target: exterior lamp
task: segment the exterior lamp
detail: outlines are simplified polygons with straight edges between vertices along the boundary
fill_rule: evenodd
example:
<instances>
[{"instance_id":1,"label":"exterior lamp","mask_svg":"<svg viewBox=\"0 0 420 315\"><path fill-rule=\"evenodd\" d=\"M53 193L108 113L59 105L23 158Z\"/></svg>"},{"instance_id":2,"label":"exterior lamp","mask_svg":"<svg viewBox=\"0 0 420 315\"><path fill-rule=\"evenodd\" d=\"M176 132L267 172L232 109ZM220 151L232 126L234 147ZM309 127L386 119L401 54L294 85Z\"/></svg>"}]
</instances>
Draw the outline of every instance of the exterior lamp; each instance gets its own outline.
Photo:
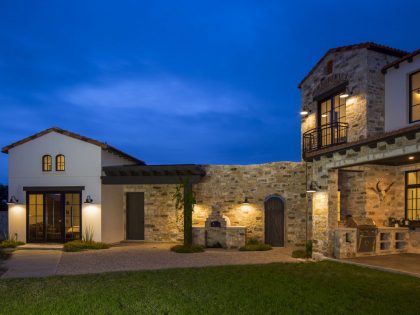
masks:
<instances>
[{"instance_id":1,"label":"exterior lamp","mask_svg":"<svg viewBox=\"0 0 420 315\"><path fill-rule=\"evenodd\" d=\"M309 193L315 193L320 190L320 188L316 182L314 181L312 181L309 187L306 192Z\"/></svg>"},{"instance_id":2,"label":"exterior lamp","mask_svg":"<svg viewBox=\"0 0 420 315\"><path fill-rule=\"evenodd\" d=\"M93 200L89 194L86 198L85 202L83 203L90 204L94 201Z\"/></svg>"},{"instance_id":3,"label":"exterior lamp","mask_svg":"<svg viewBox=\"0 0 420 315\"><path fill-rule=\"evenodd\" d=\"M419 88L415 90L416 94L420 95L420 88Z\"/></svg>"},{"instance_id":4,"label":"exterior lamp","mask_svg":"<svg viewBox=\"0 0 420 315\"><path fill-rule=\"evenodd\" d=\"M307 110L302 110L300 113L301 116L307 116L309 113L309 111Z\"/></svg>"},{"instance_id":5,"label":"exterior lamp","mask_svg":"<svg viewBox=\"0 0 420 315\"><path fill-rule=\"evenodd\" d=\"M12 195L8 203L9 204L17 204L18 203L18 199L13 195Z\"/></svg>"},{"instance_id":6,"label":"exterior lamp","mask_svg":"<svg viewBox=\"0 0 420 315\"><path fill-rule=\"evenodd\" d=\"M242 204L244 205L248 205L249 203L248 199L246 196Z\"/></svg>"},{"instance_id":7,"label":"exterior lamp","mask_svg":"<svg viewBox=\"0 0 420 315\"><path fill-rule=\"evenodd\" d=\"M410 160L414 160L416 158L413 156L409 156L408 159Z\"/></svg>"},{"instance_id":8,"label":"exterior lamp","mask_svg":"<svg viewBox=\"0 0 420 315\"><path fill-rule=\"evenodd\" d=\"M348 88L346 88L346 90L338 96L340 97L338 98L343 98L341 99L349 97L351 93L350 93Z\"/></svg>"}]
</instances>

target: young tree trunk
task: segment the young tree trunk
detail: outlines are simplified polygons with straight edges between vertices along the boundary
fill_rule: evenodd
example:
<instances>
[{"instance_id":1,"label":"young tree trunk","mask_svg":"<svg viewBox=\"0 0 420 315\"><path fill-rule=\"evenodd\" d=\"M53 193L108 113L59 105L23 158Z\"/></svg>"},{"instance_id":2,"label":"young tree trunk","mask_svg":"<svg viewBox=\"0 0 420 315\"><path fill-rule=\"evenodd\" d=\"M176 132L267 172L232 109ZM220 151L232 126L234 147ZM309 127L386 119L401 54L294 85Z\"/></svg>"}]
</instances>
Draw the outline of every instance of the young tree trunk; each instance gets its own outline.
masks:
<instances>
[{"instance_id":1,"label":"young tree trunk","mask_svg":"<svg viewBox=\"0 0 420 315\"><path fill-rule=\"evenodd\" d=\"M188 246L193 244L192 243L192 218L193 204L191 203L192 197L191 199L192 189L192 184L188 182L187 181L184 185L184 245Z\"/></svg>"}]
</instances>

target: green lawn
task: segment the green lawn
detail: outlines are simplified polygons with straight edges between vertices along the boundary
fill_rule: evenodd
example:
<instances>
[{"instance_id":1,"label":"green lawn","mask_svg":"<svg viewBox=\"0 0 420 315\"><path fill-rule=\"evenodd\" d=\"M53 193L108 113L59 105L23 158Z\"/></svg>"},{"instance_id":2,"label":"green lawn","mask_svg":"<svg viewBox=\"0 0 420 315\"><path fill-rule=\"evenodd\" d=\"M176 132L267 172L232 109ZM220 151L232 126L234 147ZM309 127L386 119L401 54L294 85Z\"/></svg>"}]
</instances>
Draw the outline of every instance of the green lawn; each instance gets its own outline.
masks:
<instances>
[{"instance_id":1,"label":"green lawn","mask_svg":"<svg viewBox=\"0 0 420 315\"><path fill-rule=\"evenodd\" d=\"M0 280L0 313L5 314L111 314L115 313L134 314L140 313L149 314L338 314L419 314L420 306L420 279L330 262L319 263L277 264L250 266L234 266L137 272L112 273L82 276L56 277L40 279L26 279Z\"/></svg>"}]
</instances>

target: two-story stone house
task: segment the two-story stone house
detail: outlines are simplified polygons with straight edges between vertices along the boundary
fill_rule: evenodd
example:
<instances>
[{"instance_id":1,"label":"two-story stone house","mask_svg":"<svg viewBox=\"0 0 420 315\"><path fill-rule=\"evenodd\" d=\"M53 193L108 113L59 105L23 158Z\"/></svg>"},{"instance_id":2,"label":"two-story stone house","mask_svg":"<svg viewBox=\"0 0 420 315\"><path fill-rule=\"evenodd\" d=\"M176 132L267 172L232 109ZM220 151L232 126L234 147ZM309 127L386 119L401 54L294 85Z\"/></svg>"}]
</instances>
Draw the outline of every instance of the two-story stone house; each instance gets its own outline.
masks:
<instances>
[{"instance_id":1,"label":"two-story stone house","mask_svg":"<svg viewBox=\"0 0 420 315\"><path fill-rule=\"evenodd\" d=\"M302 130L302 156L311 168L312 182L309 191L314 192L311 197L312 229L315 250L324 254L340 257L349 257L359 253L389 253L416 249L419 244L419 233L415 229L420 217L420 50L410 53L372 43L365 43L331 49L326 53L299 85L302 95L301 122Z\"/></svg>"}]
</instances>

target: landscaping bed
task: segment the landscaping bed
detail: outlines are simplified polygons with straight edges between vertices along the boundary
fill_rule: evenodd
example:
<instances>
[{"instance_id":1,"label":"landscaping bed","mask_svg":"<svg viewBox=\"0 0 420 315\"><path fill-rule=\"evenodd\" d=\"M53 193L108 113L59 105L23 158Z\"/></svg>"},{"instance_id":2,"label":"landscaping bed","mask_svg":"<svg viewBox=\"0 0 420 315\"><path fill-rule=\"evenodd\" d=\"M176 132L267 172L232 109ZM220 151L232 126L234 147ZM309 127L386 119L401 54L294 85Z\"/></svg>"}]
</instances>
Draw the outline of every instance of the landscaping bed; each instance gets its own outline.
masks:
<instances>
[{"instance_id":1,"label":"landscaping bed","mask_svg":"<svg viewBox=\"0 0 420 315\"><path fill-rule=\"evenodd\" d=\"M110 248L110 245L100 242L90 241L77 240L69 242L68 242L64 244L63 249L64 251L69 252L77 252L85 250L93 250L106 249Z\"/></svg>"},{"instance_id":2,"label":"landscaping bed","mask_svg":"<svg viewBox=\"0 0 420 315\"><path fill-rule=\"evenodd\" d=\"M0 311L5 314L90 314L257 314L417 314L420 307L420 299L414 298L420 295L420 279L416 278L338 263L326 261L317 263L305 263L256 265L179 269L139 272L123 272L80 276L52 277L37 279L0 279Z\"/></svg>"}]
</instances>

